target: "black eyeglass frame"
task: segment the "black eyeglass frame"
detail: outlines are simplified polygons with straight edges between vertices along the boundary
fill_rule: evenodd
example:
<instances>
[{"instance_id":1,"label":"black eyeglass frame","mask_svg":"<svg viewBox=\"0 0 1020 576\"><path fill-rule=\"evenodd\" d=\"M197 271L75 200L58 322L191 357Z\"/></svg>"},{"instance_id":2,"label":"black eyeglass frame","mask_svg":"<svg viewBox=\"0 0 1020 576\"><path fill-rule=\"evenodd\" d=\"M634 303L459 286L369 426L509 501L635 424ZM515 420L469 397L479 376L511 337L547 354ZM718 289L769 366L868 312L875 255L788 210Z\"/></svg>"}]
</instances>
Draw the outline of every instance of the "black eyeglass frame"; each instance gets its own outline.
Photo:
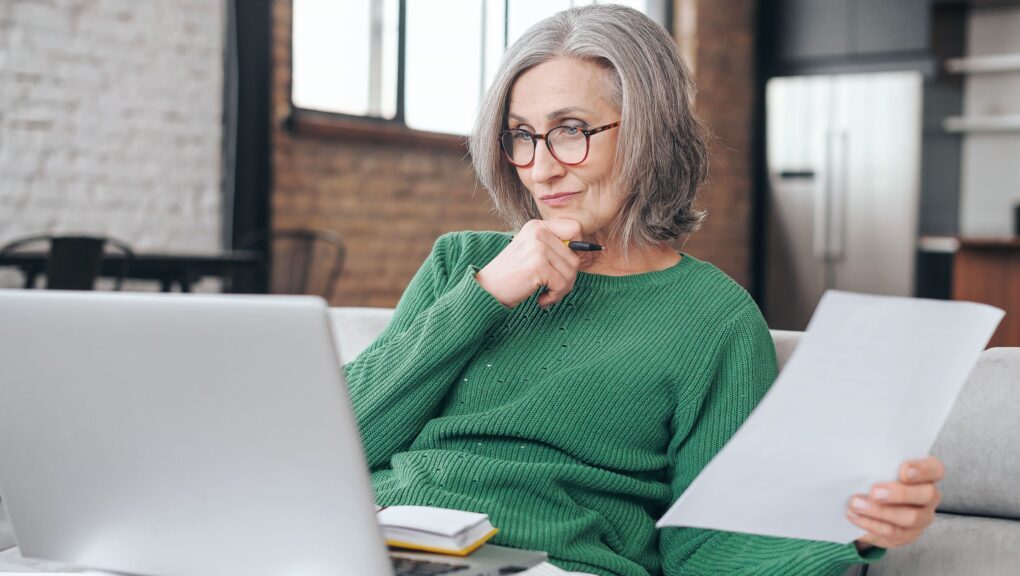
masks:
<instances>
[{"instance_id":1,"label":"black eyeglass frame","mask_svg":"<svg viewBox=\"0 0 1020 576\"><path fill-rule=\"evenodd\" d=\"M532 166L536 157L538 140L544 140L547 148L554 159L561 164L568 166L577 166L586 160L590 150L590 139L592 135L620 126L622 121L617 121L612 123L590 129L574 126L562 125L554 127L544 134L538 134L519 128L503 130L499 136L499 144L505 158L514 166L520 168L526 168ZM576 162L563 162L556 154L548 138L549 134L561 128L574 128L579 130L585 135L585 152L583 158ZM514 132L524 132L532 136L533 152L531 161L526 164L519 164L513 160L512 155L504 145L504 136Z\"/></svg>"}]
</instances>

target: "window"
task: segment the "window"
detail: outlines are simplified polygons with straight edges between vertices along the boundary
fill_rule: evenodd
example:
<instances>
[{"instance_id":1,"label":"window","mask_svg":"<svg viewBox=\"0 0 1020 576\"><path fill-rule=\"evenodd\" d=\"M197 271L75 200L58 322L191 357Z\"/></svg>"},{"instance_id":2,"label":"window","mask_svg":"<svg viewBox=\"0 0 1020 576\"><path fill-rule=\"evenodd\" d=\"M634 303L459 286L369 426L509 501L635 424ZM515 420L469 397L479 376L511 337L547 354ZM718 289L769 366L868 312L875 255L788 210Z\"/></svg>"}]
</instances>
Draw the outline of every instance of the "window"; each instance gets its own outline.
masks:
<instances>
[{"instance_id":1,"label":"window","mask_svg":"<svg viewBox=\"0 0 1020 576\"><path fill-rule=\"evenodd\" d=\"M575 6L600 2L590 0L293 0L293 56L292 101L295 108L355 117L364 117L406 126L416 130L463 135L469 132L480 99L496 72L503 51L530 26L551 14ZM669 0L619 0L615 2L639 9L661 23L667 22Z\"/></svg>"}]
</instances>

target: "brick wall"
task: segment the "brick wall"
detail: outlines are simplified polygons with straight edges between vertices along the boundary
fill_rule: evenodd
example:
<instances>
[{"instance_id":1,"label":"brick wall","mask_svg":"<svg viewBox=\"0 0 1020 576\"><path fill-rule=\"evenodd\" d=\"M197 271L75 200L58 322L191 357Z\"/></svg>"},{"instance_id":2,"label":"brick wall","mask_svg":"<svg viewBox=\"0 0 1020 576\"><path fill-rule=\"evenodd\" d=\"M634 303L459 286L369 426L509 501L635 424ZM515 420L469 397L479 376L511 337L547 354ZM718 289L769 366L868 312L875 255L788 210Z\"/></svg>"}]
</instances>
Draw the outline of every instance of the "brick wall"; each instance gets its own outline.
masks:
<instances>
[{"instance_id":1,"label":"brick wall","mask_svg":"<svg viewBox=\"0 0 1020 576\"><path fill-rule=\"evenodd\" d=\"M698 89L696 106L699 114L714 136L711 150L710 182L701 190L701 205L708 209L709 215L701 230L690 237L683 250L713 263L748 289L751 285L751 268L752 148L752 122L755 99L754 74L755 0L678 0L677 5L685 7L681 14L694 20L681 28L696 38L685 38L681 44L689 47Z\"/></svg>"},{"instance_id":2,"label":"brick wall","mask_svg":"<svg viewBox=\"0 0 1020 576\"><path fill-rule=\"evenodd\" d=\"M393 306L438 235L449 230L506 228L492 213L487 195L477 184L464 150L309 137L291 132L283 126L289 114L291 0L275 0L273 19L273 170L272 215L274 228L319 227L333 228L345 236L349 252L347 266L331 300L334 305L369 306ZM686 44L695 56L700 92L697 106L718 138L713 148L712 182L705 188L703 204L711 211L704 228L685 245L686 251L715 263L747 287L749 280L750 145L752 78L753 0L685 0L685 15L696 15L697 41Z\"/></svg>"},{"instance_id":3,"label":"brick wall","mask_svg":"<svg viewBox=\"0 0 1020 576\"><path fill-rule=\"evenodd\" d=\"M503 222L492 214L488 194L477 184L465 150L425 145L399 145L366 141L327 139L292 133L283 126L290 110L291 0L275 0L273 7L273 164L274 180L271 204L274 229L301 227L333 228L343 235L348 251L346 266L330 302L335 305L362 306L393 306L436 240L444 232L464 229L505 230Z\"/></svg>"},{"instance_id":4,"label":"brick wall","mask_svg":"<svg viewBox=\"0 0 1020 576\"><path fill-rule=\"evenodd\" d=\"M213 251L221 246L221 172L224 23L224 0L0 0L0 242L23 235L42 232L89 232L115 235L142 250ZM18 275L9 271L0 279L0 286L18 285Z\"/></svg>"}]
</instances>

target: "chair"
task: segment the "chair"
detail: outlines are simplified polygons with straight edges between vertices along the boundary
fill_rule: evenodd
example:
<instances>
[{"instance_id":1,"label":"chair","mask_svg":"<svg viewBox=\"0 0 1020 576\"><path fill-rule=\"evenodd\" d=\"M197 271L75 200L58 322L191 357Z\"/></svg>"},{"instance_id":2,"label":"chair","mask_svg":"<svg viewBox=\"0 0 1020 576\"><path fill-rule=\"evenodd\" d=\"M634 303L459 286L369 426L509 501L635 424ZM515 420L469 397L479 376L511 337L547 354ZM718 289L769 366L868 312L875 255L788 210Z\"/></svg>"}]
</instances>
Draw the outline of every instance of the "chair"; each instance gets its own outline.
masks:
<instances>
[{"instance_id":1,"label":"chair","mask_svg":"<svg viewBox=\"0 0 1020 576\"><path fill-rule=\"evenodd\" d=\"M114 290L120 290L135 254L128 244L117 239L105 236L71 235L57 235L43 234L30 236L14 240L0 248L0 258L20 252L28 246L45 242L50 243L45 265L46 289L69 290L93 290L96 278L102 273L104 256L108 246L122 253L123 257L115 282ZM25 266L25 288L34 288L37 275L41 271Z\"/></svg>"},{"instance_id":2,"label":"chair","mask_svg":"<svg viewBox=\"0 0 1020 576\"><path fill-rule=\"evenodd\" d=\"M314 229L283 229L285 230L260 231L250 234L238 243L238 248L244 250L265 249L268 240L270 255L270 292L280 294L314 294L329 299L341 274L346 258L346 248L341 236L333 230Z\"/></svg>"}]
</instances>

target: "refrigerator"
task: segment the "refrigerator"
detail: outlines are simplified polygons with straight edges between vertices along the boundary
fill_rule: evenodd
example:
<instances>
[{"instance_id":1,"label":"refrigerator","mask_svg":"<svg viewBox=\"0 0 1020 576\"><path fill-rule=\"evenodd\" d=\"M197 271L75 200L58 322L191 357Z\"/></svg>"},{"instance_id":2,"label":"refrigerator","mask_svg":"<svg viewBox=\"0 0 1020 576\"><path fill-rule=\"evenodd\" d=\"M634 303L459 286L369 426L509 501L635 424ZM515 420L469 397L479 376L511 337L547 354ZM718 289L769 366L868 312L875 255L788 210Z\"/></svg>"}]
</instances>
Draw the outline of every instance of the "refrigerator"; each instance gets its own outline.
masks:
<instances>
[{"instance_id":1,"label":"refrigerator","mask_svg":"<svg viewBox=\"0 0 1020 576\"><path fill-rule=\"evenodd\" d=\"M763 311L771 329L803 330L825 289L835 289L876 294L912 296L919 208L922 78L919 71L773 78L766 87L766 150L768 177L766 207Z\"/></svg>"}]
</instances>

